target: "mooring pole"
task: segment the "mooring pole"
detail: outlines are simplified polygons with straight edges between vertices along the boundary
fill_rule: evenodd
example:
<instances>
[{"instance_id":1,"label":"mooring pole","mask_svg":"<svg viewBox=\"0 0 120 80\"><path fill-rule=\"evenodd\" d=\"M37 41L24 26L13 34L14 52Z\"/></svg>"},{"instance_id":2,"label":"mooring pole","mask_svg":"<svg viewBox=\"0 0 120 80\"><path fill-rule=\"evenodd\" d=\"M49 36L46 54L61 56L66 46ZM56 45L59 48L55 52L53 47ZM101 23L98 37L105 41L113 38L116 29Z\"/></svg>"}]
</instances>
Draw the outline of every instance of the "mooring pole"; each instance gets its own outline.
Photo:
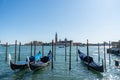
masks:
<instances>
[{"instance_id":1,"label":"mooring pole","mask_svg":"<svg viewBox=\"0 0 120 80\"><path fill-rule=\"evenodd\" d=\"M36 42L34 42L34 57L36 54Z\"/></svg>"},{"instance_id":2,"label":"mooring pole","mask_svg":"<svg viewBox=\"0 0 120 80\"><path fill-rule=\"evenodd\" d=\"M87 39L87 56L89 56L89 44L88 44L88 39ZM88 59L88 60L90 60ZM88 57L89 58L89 57Z\"/></svg>"},{"instance_id":3,"label":"mooring pole","mask_svg":"<svg viewBox=\"0 0 120 80\"><path fill-rule=\"evenodd\" d=\"M16 62L16 58L17 46L17 40L15 40L15 52L14 59L15 57L14 62L15 64Z\"/></svg>"},{"instance_id":4,"label":"mooring pole","mask_svg":"<svg viewBox=\"0 0 120 80\"><path fill-rule=\"evenodd\" d=\"M105 41L104 44L104 63L105 67L104 67L106 71L106 59L105 48Z\"/></svg>"},{"instance_id":5,"label":"mooring pole","mask_svg":"<svg viewBox=\"0 0 120 80\"><path fill-rule=\"evenodd\" d=\"M87 59L89 65L89 46L88 39L87 40ZM89 67L88 65L88 70L89 68Z\"/></svg>"},{"instance_id":6,"label":"mooring pole","mask_svg":"<svg viewBox=\"0 0 120 80\"><path fill-rule=\"evenodd\" d=\"M56 41L54 44L54 61L56 61Z\"/></svg>"},{"instance_id":7,"label":"mooring pole","mask_svg":"<svg viewBox=\"0 0 120 80\"><path fill-rule=\"evenodd\" d=\"M69 58L69 70L71 70L71 49L72 41L70 39L70 47Z\"/></svg>"},{"instance_id":8,"label":"mooring pole","mask_svg":"<svg viewBox=\"0 0 120 80\"><path fill-rule=\"evenodd\" d=\"M42 56L44 56L44 42L42 45Z\"/></svg>"},{"instance_id":9,"label":"mooring pole","mask_svg":"<svg viewBox=\"0 0 120 80\"><path fill-rule=\"evenodd\" d=\"M66 45L67 47L66 41L65 39L65 63L67 61L66 56L67 56L66 53L67 55Z\"/></svg>"},{"instance_id":10,"label":"mooring pole","mask_svg":"<svg viewBox=\"0 0 120 80\"><path fill-rule=\"evenodd\" d=\"M110 40L109 42L109 64L111 64L111 59L110 55L111 53L110 44Z\"/></svg>"},{"instance_id":11,"label":"mooring pole","mask_svg":"<svg viewBox=\"0 0 120 80\"><path fill-rule=\"evenodd\" d=\"M5 61L7 61L8 51L8 41L6 44L6 54Z\"/></svg>"},{"instance_id":12,"label":"mooring pole","mask_svg":"<svg viewBox=\"0 0 120 80\"><path fill-rule=\"evenodd\" d=\"M78 61L78 45L76 45L76 61Z\"/></svg>"},{"instance_id":13,"label":"mooring pole","mask_svg":"<svg viewBox=\"0 0 120 80\"><path fill-rule=\"evenodd\" d=\"M53 69L53 52L54 54L53 49L54 41L52 39L52 62L51 69Z\"/></svg>"},{"instance_id":14,"label":"mooring pole","mask_svg":"<svg viewBox=\"0 0 120 80\"><path fill-rule=\"evenodd\" d=\"M30 56L32 56L32 47L33 45L31 41L31 49Z\"/></svg>"},{"instance_id":15,"label":"mooring pole","mask_svg":"<svg viewBox=\"0 0 120 80\"><path fill-rule=\"evenodd\" d=\"M102 58L102 67L103 67L103 70L104 70L104 63ZM103 72L104 72L104 71Z\"/></svg>"},{"instance_id":16,"label":"mooring pole","mask_svg":"<svg viewBox=\"0 0 120 80\"><path fill-rule=\"evenodd\" d=\"M98 42L98 61L100 64L100 47Z\"/></svg>"},{"instance_id":17,"label":"mooring pole","mask_svg":"<svg viewBox=\"0 0 120 80\"><path fill-rule=\"evenodd\" d=\"M19 44L19 50L18 57L18 61L20 61L20 57L21 49L21 41Z\"/></svg>"},{"instance_id":18,"label":"mooring pole","mask_svg":"<svg viewBox=\"0 0 120 80\"><path fill-rule=\"evenodd\" d=\"M118 46L119 44L119 54L120 52L120 39L119 42Z\"/></svg>"}]
</instances>

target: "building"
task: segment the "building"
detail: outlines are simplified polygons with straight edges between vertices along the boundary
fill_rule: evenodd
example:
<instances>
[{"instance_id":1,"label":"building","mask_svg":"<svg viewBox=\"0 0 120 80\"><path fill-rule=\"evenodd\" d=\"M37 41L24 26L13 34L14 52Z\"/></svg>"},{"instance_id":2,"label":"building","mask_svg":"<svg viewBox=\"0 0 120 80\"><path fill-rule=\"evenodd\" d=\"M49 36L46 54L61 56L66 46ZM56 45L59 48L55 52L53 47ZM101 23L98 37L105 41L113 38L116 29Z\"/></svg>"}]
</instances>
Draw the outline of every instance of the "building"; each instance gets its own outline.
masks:
<instances>
[{"instance_id":1,"label":"building","mask_svg":"<svg viewBox=\"0 0 120 80\"><path fill-rule=\"evenodd\" d=\"M55 43L59 42L58 41L58 38L57 33L56 31L55 38Z\"/></svg>"},{"instance_id":2,"label":"building","mask_svg":"<svg viewBox=\"0 0 120 80\"><path fill-rule=\"evenodd\" d=\"M117 42L111 42L112 47L115 48L120 48L120 40Z\"/></svg>"}]
</instances>

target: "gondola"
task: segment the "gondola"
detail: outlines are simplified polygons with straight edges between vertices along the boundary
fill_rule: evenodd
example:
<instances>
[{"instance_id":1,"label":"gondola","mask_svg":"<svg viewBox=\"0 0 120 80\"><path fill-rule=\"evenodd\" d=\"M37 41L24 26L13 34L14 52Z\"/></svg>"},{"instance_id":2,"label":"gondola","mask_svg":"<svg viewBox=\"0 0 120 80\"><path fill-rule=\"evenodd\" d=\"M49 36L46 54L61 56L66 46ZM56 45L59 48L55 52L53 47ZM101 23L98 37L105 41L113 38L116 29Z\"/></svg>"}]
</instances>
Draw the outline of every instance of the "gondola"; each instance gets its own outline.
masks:
<instances>
[{"instance_id":1,"label":"gondola","mask_svg":"<svg viewBox=\"0 0 120 80\"><path fill-rule=\"evenodd\" d=\"M79 50L78 51L79 57L83 63L87 65L88 67L89 68L98 72L104 72L103 64L101 65L98 64L94 62L93 58L89 56L86 55Z\"/></svg>"},{"instance_id":2,"label":"gondola","mask_svg":"<svg viewBox=\"0 0 120 80\"><path fill-rule=\"evenodd\" d=\"M41 60L33 62L29 62L29 57L28 60L28 66L30 70L35 70L33 71L38 70L47 66L51 63L52 55L52 54L51 50L50 50L47 56L43 56L41 59Z\"/></svg>"},{"instance_id":3,"label":"gondola","mask_svg":"<svg viewBox=\"0 0 120 80\"><path fill-rule=\"evenodd\" d=\"M24 69L28 67L27 64L28 63L27 60L23 61L18 61L14 63L13 63L11 59L11 55L9 53L9 65L12 70L19 70ZM30 62L31 62L35 60L35 58L36 57L32 56L30 58L29 56Z\"/></svg>"}]
</instances>

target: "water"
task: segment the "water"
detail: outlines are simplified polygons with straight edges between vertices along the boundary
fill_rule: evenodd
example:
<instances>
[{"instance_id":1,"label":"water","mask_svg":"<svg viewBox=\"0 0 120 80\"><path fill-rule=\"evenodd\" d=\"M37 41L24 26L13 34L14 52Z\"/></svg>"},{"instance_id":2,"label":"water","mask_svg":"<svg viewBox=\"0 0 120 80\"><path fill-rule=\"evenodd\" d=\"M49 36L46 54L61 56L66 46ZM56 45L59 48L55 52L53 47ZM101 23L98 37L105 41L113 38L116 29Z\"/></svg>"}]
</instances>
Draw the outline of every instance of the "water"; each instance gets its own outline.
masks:
<instances>
[{"instance_id":1,"label":"water","mask_svg":"<svg viewBox=\"0 0 120 80\"><path fill-rule=\"evenodd\" d=\"M72 47L72 58L71 56L72 62L71 71L69 71L69 47L67 47L67 60L65 63L64 48L61 48L57 47L56 56L56 60L54 62L54 69L52 70L50 65L40 70L36 71L29 71L29 69L27 69L20 71L15 71L11 70L8 64L9 63L5 61L5 47L1 46L0 47L0 80L120 80L120 69L116 68L114 65L114 61L115 59L119 59L119 56L111 55L111 65L109 65L109 63L108 54L106 54L107 59L106 60L107 64L107 68L106 72L102 73L98 73L94 71L88 69L85 65L81 63L80 59L79 58L77 63L76 58L76 47ZM28 57L30 54L30 46L21 46L21 60L25 60L27 55ZM97 47L96 47L90 46L92 47L89 47L90 56L94 57L94 59L97 63L98 61ZM14 61L14 46L10 46L8 47L8 51L12 56L12 61ZM44 47L45 51L44 50L46 56L48 52L51 48L50 46L46 46ZM103 47L100 47L100 53L101 61L103 58ZM82 52L86 53L86 47L79 47L79 48ZM35 52L39 52L39 49L42 52L41 46L37 46L37 51ZM18 56L18 52L17 50L17 54Z\"/></svg>"}]
</instances>

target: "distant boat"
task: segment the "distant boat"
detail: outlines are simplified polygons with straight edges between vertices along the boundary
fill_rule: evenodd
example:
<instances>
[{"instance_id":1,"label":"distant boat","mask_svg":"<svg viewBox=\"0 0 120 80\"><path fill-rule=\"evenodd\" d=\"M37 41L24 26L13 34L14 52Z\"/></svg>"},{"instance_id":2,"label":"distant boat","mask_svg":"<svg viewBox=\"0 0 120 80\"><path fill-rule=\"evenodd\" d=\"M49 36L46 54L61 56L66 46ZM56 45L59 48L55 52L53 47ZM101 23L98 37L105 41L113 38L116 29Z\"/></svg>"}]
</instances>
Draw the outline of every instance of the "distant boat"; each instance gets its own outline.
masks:
<instances>
[{"instance_id":1,"label":"distant boat","mask_svg":"<svg viewBox=\"0 0 120 80\"><path fill-rule=\"evenodd\" d=\"M98 65L100 64L95 63L92 57L86 55L79 50L78 51L79 56L81 60L81 61L89 67L89 68L94 70L98 72L104 72L104 70L103 65ZM89 61L88 59L89 57Z\"/></svg>"},{"instance_id":2,"label":"distant boat","mask_svg":"<svg viewBox=\"0 0 120 80\"><path fill-rule=\"evenodd\" d=\"M11 59L11 55L9 53L9 65L12 70L19 70L24 69L28 67L27 64L28 63L25 59L25 61L18 61L15 63L13 63ZM35 60L35 58L36 57L32 56L30 58L29 56L30 62L31 62Z\"/></svg>"},{"instance_id":3,"label":"distant boat","mask_svg":"<svg viewBox=\"0 0 120 80\"><path fill-rule=\"evenodd\" d=\"M107 49L107 53L115 54L116 55L120 55L120 49L118 48L109 48L111 49Z\"/></svg>"},{"instance_id":4,"label":"distant boat","mask_svg":"<svg viewBox=\"0 0 120 80\"><path fill-rule=\"evenodd\" d=\"M51 50L50 50L47 56L42 57L40 61L31 62L28 62L28 66L30 70L37 70L45 67L51 63L52 55L52 54ZM29 61L29 57L28 60Z\"/></svg>"},{"instance_id":5,"label":"distant boat","mask_svg":"<svg viewBox=\"0 0 120 80\"><path fill-rule=\"evenodd\" d=\"M59 48L64 48L64 46L59 46Z\"/></svg>"}]
</instances>

